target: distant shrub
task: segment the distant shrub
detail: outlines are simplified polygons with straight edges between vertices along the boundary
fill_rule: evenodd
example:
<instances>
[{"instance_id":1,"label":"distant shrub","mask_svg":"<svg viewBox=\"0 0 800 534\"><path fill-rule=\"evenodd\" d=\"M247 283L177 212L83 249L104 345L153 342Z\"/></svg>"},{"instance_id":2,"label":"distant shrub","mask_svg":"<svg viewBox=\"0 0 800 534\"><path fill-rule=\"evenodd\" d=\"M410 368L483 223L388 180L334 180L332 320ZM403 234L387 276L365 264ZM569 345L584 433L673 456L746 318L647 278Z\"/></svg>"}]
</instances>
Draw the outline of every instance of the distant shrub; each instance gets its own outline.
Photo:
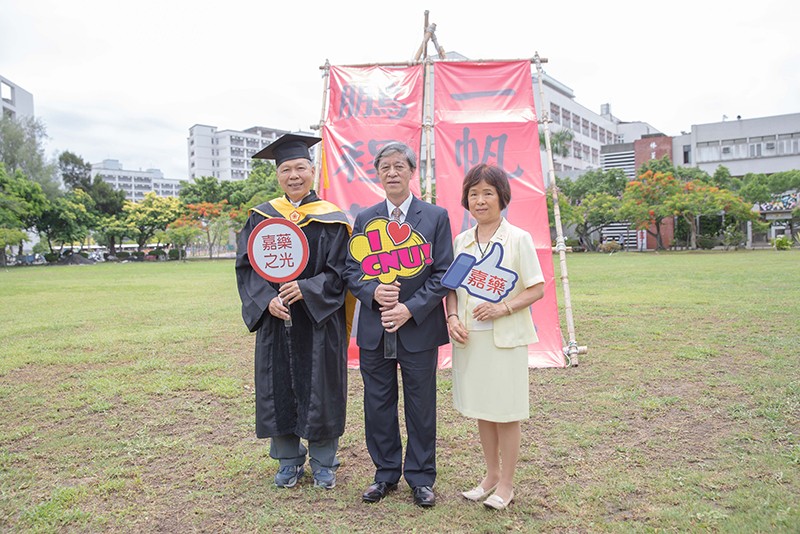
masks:
<instances>
[{"instance_id":1,"label":"distant shrub","mask_svg":"<svg viewBox=\"0 0 800 534\"><path fill-rule=\"evenodd\" d=\"M131 253L131 256L135 259L140 261L144 259L145 253L142 251L135 251Z\"/></svg>"},{"instance_id":2,"label":"distant shrub","mask_svg":"<svg viewBox=\"0 0 800 534\"><path fill-rule=\"evenodd\" d=\"M744 239L744 235L743 233L736 224L730 224L723 230L722 241L726 251L732 247L735 250L741 245Z\"/></svg>"},{"instance_id":3,"label":"distant shrub","mask_svg":"<svg viewBox=\"0 0 800 534\"><path fill-rule=\"evenodd\" d=\"M45 260L49 263L55 263L59 258L60 257L58 253L54 252L49 252L44 254L44 256Z\"/></svg>"},{"instance_id":4,"label":"distant shrub","mask_svg":"<svg viewBox=\"0 0 800 534\"><path fill-rule=\"evenodd\" d=\"M179 249L173 249L175 248L168 250L168 258L171 260L178 260L180 254L184 259L185 257L185 251L179 251Z\"/></svg>"},{"instance_id":5,"label":"distant shrub","mask_svg":"<svg viewBox=\"0 0 800 534\"><path fill-rule=\"evenodd\" d=\"M701 235L703 234L697 236L696 242L699 249L709 250L714 248L718 243L717 237L709 235Z\"/></svg>"},{"instance_id":6,"label":"distant shrub","mask_svg":"<svg viewBox=\"0 0 800 534\"><path fill-rule=\"evenodd\" d=\"M84 258L88 259L89 258L89 254L86 252L82 251L78 253L78 254Z\"/></svg>"},{"instance_id":7,"label":"distant shrub","mask_svg":"<svg viewBox=\"0 0 800 534\"><path fill-rule=\"evenodd\" d=\"M791 249L792 243L791 238L785 235L781 235L772 239L771 243L776 250L787 250Z\"/></svg>"},{"instance_id":8,"label":"distant shrub","mask_svg":"<svg viewBox=\"0 0 800 534\"><path fill-rule=\"evenodd\" d=\"M600 245L599 248L600 251L606 253L612 253L619 252L623 247L616 241L610 240Z\"/></svg>"},{"instance_id":9,"label":"distant shrub","mask_svg":"<svg viewBox=\"0 0 800 534\"><path fill-rule=\"evenodd\" d=\"M120 260L125 260L129 258L130 257L130 253L126 251L118 251L116 257Z\"/></svg>"},{"instance_id":10,"label":"distant shrub","mask_svg":"<svg viewBox=\"0 0 800 534\"><path fill-rule=\"evenodd\" d=\"M157 248L150 251L149 254L150 255L158 257L165 256L167 254L165 250L161 248Z\"/></svg>"}]
</instances>

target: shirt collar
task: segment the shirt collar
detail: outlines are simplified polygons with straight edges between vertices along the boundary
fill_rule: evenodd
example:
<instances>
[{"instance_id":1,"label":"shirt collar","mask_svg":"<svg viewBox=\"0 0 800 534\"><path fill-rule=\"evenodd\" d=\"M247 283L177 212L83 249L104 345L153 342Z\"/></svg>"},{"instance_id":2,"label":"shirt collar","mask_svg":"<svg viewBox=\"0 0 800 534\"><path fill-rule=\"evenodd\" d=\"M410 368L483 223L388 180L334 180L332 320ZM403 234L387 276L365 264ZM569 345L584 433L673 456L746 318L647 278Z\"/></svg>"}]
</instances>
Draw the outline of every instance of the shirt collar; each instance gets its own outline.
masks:
<instances>
[{"instance_id":1,"label":"shirt collar","mask_svg":"<svg viewBox=\"0 0 800 534\"><path fill-rule=\"evenodd\" d=\"M398 206L402 212L403 220L407 217L411 203L413 198L413 194L409 194L406 200ZM390 216L396 206L390 201L386 199L387 212Z\"/></svg>"},{"instance_id":2,"label":"shirt collar","mask_svg":"<svg viewBox=\"0 0 800 534\"><path fill-rule=\"evenodd\" d=\"M490 240L490 244L496 242L504 246L508 238L510 225L506 219L502 216L500 225L494 235ZM477 224L471 228L464 246L469 246L477 242L475 240Z\"/></svg>"}]
</instances>

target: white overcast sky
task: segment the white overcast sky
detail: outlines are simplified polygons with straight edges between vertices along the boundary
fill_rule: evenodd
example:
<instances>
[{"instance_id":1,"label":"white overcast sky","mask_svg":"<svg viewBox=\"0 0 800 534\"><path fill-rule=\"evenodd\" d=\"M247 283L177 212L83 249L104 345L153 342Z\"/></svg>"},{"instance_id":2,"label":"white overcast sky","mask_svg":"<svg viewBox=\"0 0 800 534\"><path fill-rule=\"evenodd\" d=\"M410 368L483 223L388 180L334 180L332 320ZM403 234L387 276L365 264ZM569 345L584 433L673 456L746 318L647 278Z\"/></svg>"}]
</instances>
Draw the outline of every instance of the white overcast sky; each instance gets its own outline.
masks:
<instances>
[{"instance_id":1,"label":"white overcast sky","mask_svg":"<svg viewBox=\"0 0 800 534\"><path fill-rule=\"evenodd\" d=\"M795 39L800 12L796 0L727 1L675 0L670 2L574 0L567 2L524 0L399 1L237 0L142 0L122 2L110 0L0 0L0 74L34 95L35 115L45 123L49 137L46 148L48 158L68 149L92 163L118 158L126 169L161 168L166 178L188 178L186 141L190 126L198 123L239 130L258 125L290 130L305 129L319 121L322 102L321 65L406 61L413 57L423 38L424 10L429 10L440 46L473 59L529 59L536 52L550 60L544 71L574 90L577 102L598 113L602 103L611 103L612 113L624 121L645 121L670 136L697 124L721 121L723 116L748 118L800 112L800 47Z\"/></svg>"}]
</instances>

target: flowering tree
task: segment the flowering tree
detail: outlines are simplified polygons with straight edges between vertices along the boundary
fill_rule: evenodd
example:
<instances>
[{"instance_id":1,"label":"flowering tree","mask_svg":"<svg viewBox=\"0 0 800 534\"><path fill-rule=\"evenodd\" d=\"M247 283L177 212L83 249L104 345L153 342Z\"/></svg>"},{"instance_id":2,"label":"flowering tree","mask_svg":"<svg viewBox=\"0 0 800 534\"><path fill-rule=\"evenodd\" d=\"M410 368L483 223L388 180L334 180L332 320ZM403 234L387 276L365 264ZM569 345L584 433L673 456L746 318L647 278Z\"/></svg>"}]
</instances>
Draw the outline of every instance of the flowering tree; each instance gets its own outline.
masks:
<instances>
[{"instance_id":1,"label":"flowering tree","mask_svg":"<svg viewBox=\"0 0 800 534\"><path fill-rule=\"evenodd\" d=\"M165 232L165 239L178 250L178 259L183 261L183 250L195 240L199 236L204 233L198 221L187 216L182 216L168 225Z\"/></svg>"},{"instance_id":2,"label":"flowering tree","mask_svg":"<svg viewBox=\"0 0 800 534\"><path fill-rule=\"evenodd\" d=\"M672 174L660 172L646 171L639 178L628 183L623 194L620 212L621 218L631 221L639 230L645 230L656 239L656 245L659 250L665 249L661 234L661 224L664 219L674 214L666 205L666 201L680 191L681 185Z\"/></svg>"},{"instance_id":3,"label":"flowering tree","mask_svg":"<svg viewBox=\"0 0 800 534\"><path fill-rule=\"evenodd\" d=\"M208 202L203 202L186 205L189 212L188 217L198 222L200 228L204 234L209 248L209 258L213 258L213 249L220 244L224 236L227 236L232 227L231 213L229 209L229 205L227 199L216 203Z\"/></svg>"}]
</instances>

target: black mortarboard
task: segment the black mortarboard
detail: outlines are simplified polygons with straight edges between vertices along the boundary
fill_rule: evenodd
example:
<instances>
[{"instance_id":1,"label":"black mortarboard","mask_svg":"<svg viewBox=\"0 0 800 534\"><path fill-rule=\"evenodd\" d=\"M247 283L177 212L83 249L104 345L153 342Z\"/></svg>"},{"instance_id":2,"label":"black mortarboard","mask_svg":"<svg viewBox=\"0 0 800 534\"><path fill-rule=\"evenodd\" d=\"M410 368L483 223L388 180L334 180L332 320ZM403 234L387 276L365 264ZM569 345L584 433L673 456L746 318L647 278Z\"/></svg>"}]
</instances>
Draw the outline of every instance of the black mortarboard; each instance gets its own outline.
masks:
<instances>
[{"instance_id":1,"label":"black mortarboard","mask_svg":"<svg viewBox=\"0 0 800 534\"><path fill-rule=\"evenodd\" d=\"M252 156L252 158L261 159L274 159L276 166L280 166L281 163L285 161L300 158L311 159L309 148L315 145L323 139L317 137L294 134L285 134L260 151Z\"/></svg>"}]
</instances>

